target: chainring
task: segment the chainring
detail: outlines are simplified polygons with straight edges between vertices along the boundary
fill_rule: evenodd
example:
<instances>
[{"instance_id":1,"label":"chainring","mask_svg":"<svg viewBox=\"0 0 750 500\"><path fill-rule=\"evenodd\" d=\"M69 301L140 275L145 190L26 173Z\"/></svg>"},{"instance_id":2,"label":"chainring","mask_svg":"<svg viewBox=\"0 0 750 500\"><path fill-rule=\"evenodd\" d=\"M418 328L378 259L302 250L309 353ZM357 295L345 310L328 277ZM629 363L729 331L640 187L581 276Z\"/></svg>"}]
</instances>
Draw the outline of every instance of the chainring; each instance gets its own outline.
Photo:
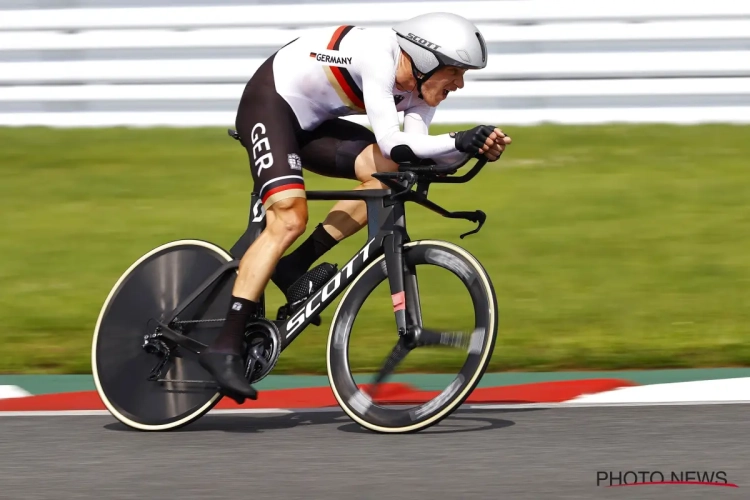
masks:
<instances>
[{"instance_id":1,"label":"chainring","mask_svg":"<svg viewBox=\"0 0 750 500\"><path fill-rule=\"evenodd\" d=\"M246 377L251 384L259 381L266 377L275 367L281 352L281 339L276 325L270 321L264 318L255 318L246 328L245 335L247 364L246 365Z\"/></svg>"}]
</instances>

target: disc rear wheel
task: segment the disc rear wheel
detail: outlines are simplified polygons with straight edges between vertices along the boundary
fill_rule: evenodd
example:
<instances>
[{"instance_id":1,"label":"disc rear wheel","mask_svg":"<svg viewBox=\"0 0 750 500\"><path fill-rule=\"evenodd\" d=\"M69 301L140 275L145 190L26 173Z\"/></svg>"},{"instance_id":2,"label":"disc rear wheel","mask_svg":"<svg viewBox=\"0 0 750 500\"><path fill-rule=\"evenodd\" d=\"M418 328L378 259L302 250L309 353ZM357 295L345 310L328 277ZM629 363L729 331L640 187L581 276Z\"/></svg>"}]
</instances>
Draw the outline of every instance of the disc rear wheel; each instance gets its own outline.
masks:
<instances>
[{"instance_id":1,"label":"disc rear wheel","mask_svg":"<svg viewBox=\"0 0 750 500\"><path fill-rule=\"evenodd\" d=\"M114 286L102 307L94 332L92 350L92 369L97 391L108 410L122 423L138 430L168 430L186 425L209 411L222 397L210 375L197 363L196 354L158 337L158 323L223 265L232 259L231 255L217 246L200 240L179 240L162 245L143 256L126 271ZM206 345L210 344L219 332L237 272L231 271L226 273L195 300L168 326Z\"/></svg>"}]
</instances>

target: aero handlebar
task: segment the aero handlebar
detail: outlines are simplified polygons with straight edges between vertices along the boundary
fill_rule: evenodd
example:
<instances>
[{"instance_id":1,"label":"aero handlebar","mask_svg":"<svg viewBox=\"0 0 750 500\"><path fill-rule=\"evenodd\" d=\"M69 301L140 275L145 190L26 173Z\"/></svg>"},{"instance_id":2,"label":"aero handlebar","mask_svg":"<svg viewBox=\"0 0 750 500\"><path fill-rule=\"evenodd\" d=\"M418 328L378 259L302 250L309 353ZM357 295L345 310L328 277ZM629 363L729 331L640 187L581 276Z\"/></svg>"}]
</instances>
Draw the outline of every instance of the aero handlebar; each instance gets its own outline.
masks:
<instances>
[{"instance_id":1,"label":"aero handlebar","mask_svg":"<svg viewBox=\"0 0 750 500\"><path fill-rule=\"evenodd\" d=\"M476 164L472 167L470 171L463 175L458 177L446 177L454 173L460 168L467 164L474 157L469 154L464 154L460 160L450 165L439 166L434 163L430 164L430 160L422 160L417 157L407 145L400 145L393 148L391 152L391 159L395 162L399 164L399 172L412 172L419 176L425 176L429 178L430 182L441 183L462 183L467 182L477 175L480 170L486 165L488 159L483 156L479 158Z\"/></svg>"}]
</instances>

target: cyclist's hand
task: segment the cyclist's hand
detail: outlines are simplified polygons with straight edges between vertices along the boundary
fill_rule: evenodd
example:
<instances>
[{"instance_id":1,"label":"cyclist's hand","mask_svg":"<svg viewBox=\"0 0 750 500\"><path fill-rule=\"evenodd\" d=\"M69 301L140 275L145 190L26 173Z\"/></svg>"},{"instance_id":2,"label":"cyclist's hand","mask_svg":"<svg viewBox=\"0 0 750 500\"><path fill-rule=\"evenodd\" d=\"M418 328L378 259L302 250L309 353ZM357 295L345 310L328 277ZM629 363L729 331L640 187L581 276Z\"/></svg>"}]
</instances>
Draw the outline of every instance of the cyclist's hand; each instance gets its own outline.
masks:
<instances>
[{"instance_id":1,"label":"cyclist's hand","mask_svg":"<svg viewBox=\"0 0 750 500\"><path fill-rule=\"evenodd\" d=\"M459 151L469 153L475 156L485 155L491 162L497 160L505 149L506 145L511 143L511 139L507 136L499 129L495 127L486 125L481 125L469 130L454 133L450 134L455 138L455 143L456 147Z\"/></svg>"},{"instance_id":2,"label":"cyclist's hand","mask_svg":"<svg viewBox=\"0 0 750 500\"><path fill-rule=\"evenodd\" d=\"M507 145L511 144L511 138L503 133L501 129L495 128L490 136L485 143L485 147L480 150L480 154L484 154L490 161L496 161L501 156Z\"/></svg>"}]
</instances>

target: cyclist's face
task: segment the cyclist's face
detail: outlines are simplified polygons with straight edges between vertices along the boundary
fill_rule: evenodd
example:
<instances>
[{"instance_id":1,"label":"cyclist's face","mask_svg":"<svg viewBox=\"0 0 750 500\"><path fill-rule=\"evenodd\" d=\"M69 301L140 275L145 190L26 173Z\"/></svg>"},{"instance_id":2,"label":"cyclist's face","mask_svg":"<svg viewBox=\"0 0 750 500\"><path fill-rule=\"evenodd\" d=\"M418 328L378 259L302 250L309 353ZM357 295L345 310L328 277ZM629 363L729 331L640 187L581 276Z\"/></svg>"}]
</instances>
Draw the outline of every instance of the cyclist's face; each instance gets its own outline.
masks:
<instances>
[{"instance_id":1,"label":"cyclist's face","mask_svg":"<svg viewBox=\"0 0 750 500\"><path fill-rule=\"evenodd\" d=\"M425 102L431 106L436 106L445 99L446 99L450 92L463 88L465 69L447 66L439 70L422 85L422 92Z\"/></svg>"}]
</instances>

